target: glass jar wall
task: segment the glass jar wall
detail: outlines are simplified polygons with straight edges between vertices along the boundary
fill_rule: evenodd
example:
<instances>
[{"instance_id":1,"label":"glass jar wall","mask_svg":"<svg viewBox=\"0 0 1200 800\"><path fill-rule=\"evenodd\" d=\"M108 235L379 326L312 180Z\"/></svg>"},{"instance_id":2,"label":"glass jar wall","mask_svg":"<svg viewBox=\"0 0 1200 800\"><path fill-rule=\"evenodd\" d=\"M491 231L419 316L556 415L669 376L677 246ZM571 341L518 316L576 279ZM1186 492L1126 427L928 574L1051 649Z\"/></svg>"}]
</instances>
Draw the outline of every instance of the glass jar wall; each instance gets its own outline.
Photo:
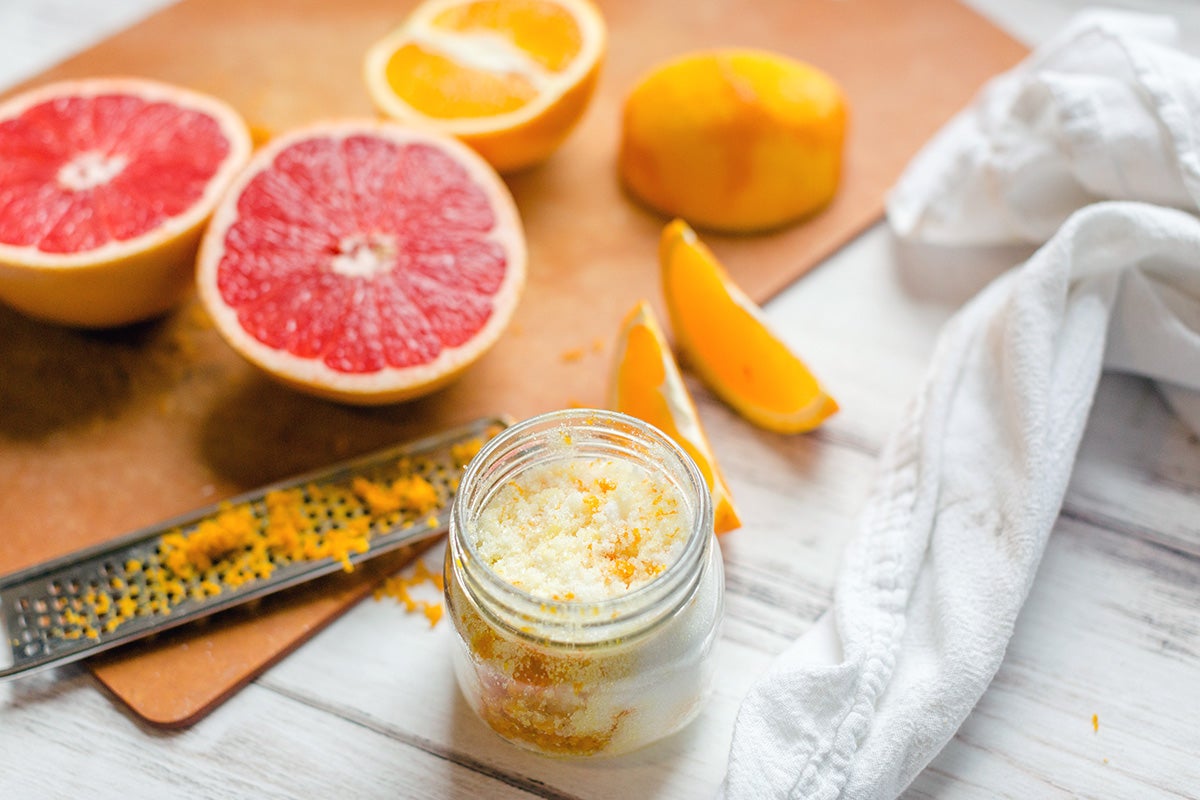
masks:
<instances>
[{"instance_id":1,"label":"glass jar wall","mask_svg":"<svg viewBox=\"0 0 1200 800\"><path fill-rule=\"evenodd\" d=\"M723 571L708 489L694 461L654 427L626 415L592 410L570 410L534 417L499 434L475 457L465 473L452 510L445 576L447 608L457 633L453 667L465 698L478 715L501 736L530 750L560 756L615 754L637 748L680 729L700 711L711 689L713 651L723 609Z\"/></svg>"}]
</instances>

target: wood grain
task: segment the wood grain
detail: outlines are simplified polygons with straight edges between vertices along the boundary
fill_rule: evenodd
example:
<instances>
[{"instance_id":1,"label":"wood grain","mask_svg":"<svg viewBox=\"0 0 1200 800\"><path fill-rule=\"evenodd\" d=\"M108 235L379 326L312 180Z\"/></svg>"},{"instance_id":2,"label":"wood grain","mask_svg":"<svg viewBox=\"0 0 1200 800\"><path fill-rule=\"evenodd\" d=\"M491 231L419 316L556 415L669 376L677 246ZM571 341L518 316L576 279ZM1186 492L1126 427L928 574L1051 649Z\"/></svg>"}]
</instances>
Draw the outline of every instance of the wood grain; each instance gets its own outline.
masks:
<instances>
[{"instance_id":1,"label":"wood grain","mask_svg":"<svg viewBox=\"0 0 1200 800\"><path fill-rule=\"evenodd\" d=\"M297 648L371 592L377 583L406 565L430 542L389 553L358 566L354 572L335 574L210 618L104 654L87 662L90 670L112 694L128 704L145 721L170 728L192 725L256 676Z\"/></svg>"},{"instance_id":2,"label":"wood grain","mask_svg":"<svg viewBox=\"0 0 1200 800\"><path fill-rule=\"evenodd\" d=\"M468 796L494 798L529 798L537 795L495 780L486 774L411 747L387 733L252 685L238 697L239 713L214 715L207 726L166 733L116 713L81 672L69 677L23 685L17 700L6 705L2 731L21 729L28 733L21 741L6 742L0 789L7 798L60 798L65 775L92 785L80 795L134 798L167 797L364 797L444 798L442 787L451 786ZM298 763L295 757L314 736L326 740L325 753ZM38 769L39 753L50 749L60 758L58 769ZM71 715L47 716L40 709L47 703L61 703L74 709ZM176 753L169 760L152 757L167 747Z\"/></svg>"}]
</instances>

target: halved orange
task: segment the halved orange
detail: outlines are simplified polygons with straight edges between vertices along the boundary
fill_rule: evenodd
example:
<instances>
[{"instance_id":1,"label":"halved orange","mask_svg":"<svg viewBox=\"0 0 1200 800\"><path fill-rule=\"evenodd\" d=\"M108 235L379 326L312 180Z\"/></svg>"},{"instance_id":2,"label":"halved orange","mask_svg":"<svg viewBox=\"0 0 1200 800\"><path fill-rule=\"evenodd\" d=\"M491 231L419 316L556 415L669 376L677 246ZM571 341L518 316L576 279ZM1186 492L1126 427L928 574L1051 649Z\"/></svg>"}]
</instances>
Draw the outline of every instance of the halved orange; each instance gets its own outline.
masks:
<instances>
[{"instance_id":1,"label":"halved orange","mask_svg":"<svg viewBox=\"0 0 1200 800\"><path fill-rule=\"evenodd\" d=\"M684 221L678 219L665 226L660 243L661 276L666 303L679 348L704 382L722 399L750 422L774 432L793 433L814 429L839 409L835 400L826 393L805 364L770 329L760 308L737 287L720 263Z\"/></svg>"},{"instance_id":2,"label":"halved orange","mask_svg":"<svg viewBox=\"0 0 1200 800\"><path fill-rule=\"evenodd\" d=\"M606 45L606 27L598 10L587 0L429 0L416 8L402 26L372 46L365 57L364 76L373 101L384 114L403 121L420 123L457 137L475 149L499 171L512 171L540 162L556 149L581 117L593 93Z\"/></svg>"},{"instance_id":3,"label":"halved orange","mask_svg":"<svg viewBox=\"0 0 1200 800\"><path fill-rule=\"evenodd\" d=\"M715 531L720 534L740 527L741 523L692 400L651 307L643 299L628 313L623 322L617 345L609 386L609 404L612 409L632 415L657 427L678 443L696 462L712 493Z\"/></svg>"}]
</instances>

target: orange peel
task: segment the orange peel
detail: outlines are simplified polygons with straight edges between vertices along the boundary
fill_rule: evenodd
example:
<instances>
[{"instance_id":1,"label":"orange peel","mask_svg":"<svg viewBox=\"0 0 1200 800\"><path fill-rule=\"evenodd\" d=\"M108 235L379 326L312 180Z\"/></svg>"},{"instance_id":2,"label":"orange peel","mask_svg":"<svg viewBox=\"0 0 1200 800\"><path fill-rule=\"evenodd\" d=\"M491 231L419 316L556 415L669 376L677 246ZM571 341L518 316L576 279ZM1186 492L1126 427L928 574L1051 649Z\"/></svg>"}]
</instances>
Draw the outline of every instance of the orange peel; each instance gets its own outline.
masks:
<instances>
[{"instance_id":1,"label":"orange peel","mask_svg":"<svg viewBox=\"0 0 1200 800\"><path fill-rule=\"evenodd\" d=\"M806 365L770 328L761 310L733 281L714 255L683 220L676 220L665 226L660 243L660 260L663 291L678 346L691 367L714 393L750 422L765 429L782 433L795 433L813 430L839 409L835 400L827 394Z\"/></svg>"},{"instance_id":2,"label":"orange peel","mask_svg":"<svg viewBox=\"0 0 1200 800\"><path fill-rule=\"evenodd\" d=\"M623 183L632 196L666 215L682 217L698 227L747 233L778 227L814 213L832 201L839 183L849 105L840 87L829 75L810 65L767 51L727 49L687 54L651 70L629 94L624 104L618 168Z\"/></svg>"},{"instance_id":3,"label":"orange peel","mask_svg":"<svg viewBox=\"0 0 1200 800\"><path fill-rule=\"evenodd\" d=\"M680 445L697 464L712 494L715 532L720 534L740 527L741 522L694 404L651 307L643 299L626 316L621 327L609 383L609 404L612 409L634 416L657 427Z\"/></svg>"},{"instance_id":4,"label":"orange peel","mask_svg":"<svg viewBox=\"0 0 1200 800\"><path fill-rule=\"evenodd\" d=\"M203 230L225 189L250 157L252 138L238 111L217 98L169 84L137 78L95 78L46 84L0 102L0 199L0 299L29 316L64 325L93 328L123 325L159 315L176 306L191 287L194 259Z\"/></svg>"},{"instance_id":5,"label":"orange peel","mask_svg":"<svg viewBox=\"0 0 1200 800\"><path fill-rule=\"evenodd\" d=\"M563 141L582 116L594 92L606 47L606 26L598 9L588 0L428 0L417 7L403 25L370 47L364 62L364 79L375 105L385 116L427 126L456 137L473 148L501 172L517 171L546 159Z\"/></svg>"}]
</instances>

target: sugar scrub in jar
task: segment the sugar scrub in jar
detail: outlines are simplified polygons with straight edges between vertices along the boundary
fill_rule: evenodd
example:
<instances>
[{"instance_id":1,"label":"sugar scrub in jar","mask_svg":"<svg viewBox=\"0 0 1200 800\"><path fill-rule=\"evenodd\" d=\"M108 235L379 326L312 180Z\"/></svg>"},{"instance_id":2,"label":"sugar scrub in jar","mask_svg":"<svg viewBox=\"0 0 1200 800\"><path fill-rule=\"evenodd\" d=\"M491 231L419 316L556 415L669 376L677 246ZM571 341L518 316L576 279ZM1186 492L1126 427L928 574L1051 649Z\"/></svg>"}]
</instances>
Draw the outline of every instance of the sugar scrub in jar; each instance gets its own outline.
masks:
<instances>
[{"instance_id":1,"label":"sugar scrub in jar","mask_svg":"<svg viewBox=\"0 0 1200 800\"><path fill-rule=\"evenodd\" d=\"M624 414L585 409L549 413L512 426L491 440L468 465L452 507L445 579L447 608L457 633L453 668L469 706L495 731L513 743L544 754L564 756L608 755L629 751L675 732L697 715L711 691L713 650L723 610L723 568L715 535L711 499L698 467L675 443L652 426Z\"/></svg>"}]
</instances>

